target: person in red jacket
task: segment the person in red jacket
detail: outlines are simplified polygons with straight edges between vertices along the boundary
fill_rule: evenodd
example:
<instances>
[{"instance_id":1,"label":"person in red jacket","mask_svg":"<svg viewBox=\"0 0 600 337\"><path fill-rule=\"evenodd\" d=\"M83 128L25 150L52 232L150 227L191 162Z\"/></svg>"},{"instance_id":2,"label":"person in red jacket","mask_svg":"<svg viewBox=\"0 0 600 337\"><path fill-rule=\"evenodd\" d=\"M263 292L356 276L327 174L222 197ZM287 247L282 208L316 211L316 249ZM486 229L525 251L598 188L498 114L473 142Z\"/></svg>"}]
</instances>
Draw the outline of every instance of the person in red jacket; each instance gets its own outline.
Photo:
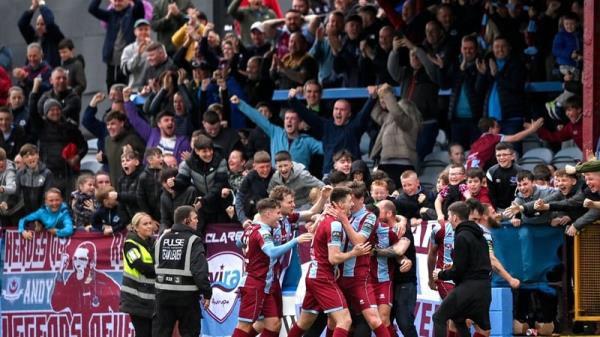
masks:
<instances>
[{"instance_id":1,"label":"person in red jacket","mask_svg":"<svg viewBox=\"0 0 600 337\"><path fill-rule=\"evenodd\" d=\"M10 76L6 70L5 71L4 67L0 66L0 106L6 106L9 95L9 90L12 84L12 82Z\"/></svg>"},{"instance_id":2,"label":"person in red jacket","mask_svg":"<svg viewBox=\"0 0 600 337\"><path fill-rule=\"evenodd\" d=\"M566 100L564 105L565 113L569 120L570 121L561 127L557 127L557 131L550 131L545 128L540 128L538 131L538 136L544 140L553 143L558 143L572 139L581 150L584 151L583 146L583 133L582 129L583 125L582 112L582 99L578 96L573 96ZM596 129L593 137L594 145L598 137L598 131Z\"/></svg>"}]
</instances>

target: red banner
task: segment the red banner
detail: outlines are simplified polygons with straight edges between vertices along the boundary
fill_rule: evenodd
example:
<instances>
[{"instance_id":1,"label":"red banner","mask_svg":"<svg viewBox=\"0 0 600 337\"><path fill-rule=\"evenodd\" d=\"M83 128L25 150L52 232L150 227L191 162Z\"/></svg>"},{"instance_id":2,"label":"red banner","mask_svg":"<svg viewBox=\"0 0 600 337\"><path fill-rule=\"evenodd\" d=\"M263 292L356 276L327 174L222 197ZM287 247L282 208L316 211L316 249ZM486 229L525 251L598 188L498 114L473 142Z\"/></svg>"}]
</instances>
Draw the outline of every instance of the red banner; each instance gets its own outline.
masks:
<instances>
[{"instance_id":1,"label":"red banner","mask_svg":"<svg viewBox=\"0 0 600 337\"><path fill-rule=\"evenodd\" d=\"M57 337L70 336L93 337L112 337L133 336L134 332L128 315L119 312L120 287L122 276L122 246L125 239L125 233L118 233L113 236L104 236L100 234L79 232L69 238L59 239L44 232L35 234L33 240L23 240L17 231L10 230L5 233L4 260L2 280L2 330L4 336L19 337Z\"/></svg>"}]
</instances>

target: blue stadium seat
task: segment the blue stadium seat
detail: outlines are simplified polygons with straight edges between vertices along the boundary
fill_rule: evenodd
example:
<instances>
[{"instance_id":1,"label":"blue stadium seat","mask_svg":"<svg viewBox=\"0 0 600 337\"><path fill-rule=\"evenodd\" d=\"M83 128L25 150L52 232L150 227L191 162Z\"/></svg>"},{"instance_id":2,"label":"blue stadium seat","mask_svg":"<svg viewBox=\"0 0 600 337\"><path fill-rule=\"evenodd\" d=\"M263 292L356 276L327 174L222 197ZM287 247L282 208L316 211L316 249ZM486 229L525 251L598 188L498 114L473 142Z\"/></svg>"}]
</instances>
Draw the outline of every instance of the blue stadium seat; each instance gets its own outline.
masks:
<instances>
[{"instance_id":1,"label":"blue stadium seat","mask_svg":"<svg viewBox=\"0 0 600 337\"><path fill-rule=\"evenodd\" d=\"M547 164L549 164L552 160L554 156L553 152L549 149L545 148L536 148L527 151L524 154L521 158L521 160L523 160L531 158L535 158L539 159Z\"/></svg>"},{"instance_id":2,"label":"blue stadium seat","mask_svg":"<svg viewBox=\"0 0 600 337\"><path fill-rule=\"evenodd\" d=\"M575 160L580 161L583 159L583 154L581 150L577 147L569 147L561 150L557 152L554 156L554 160L556 160L560 158L567 157L571 158Z\"/></svg>"}]
</instances>

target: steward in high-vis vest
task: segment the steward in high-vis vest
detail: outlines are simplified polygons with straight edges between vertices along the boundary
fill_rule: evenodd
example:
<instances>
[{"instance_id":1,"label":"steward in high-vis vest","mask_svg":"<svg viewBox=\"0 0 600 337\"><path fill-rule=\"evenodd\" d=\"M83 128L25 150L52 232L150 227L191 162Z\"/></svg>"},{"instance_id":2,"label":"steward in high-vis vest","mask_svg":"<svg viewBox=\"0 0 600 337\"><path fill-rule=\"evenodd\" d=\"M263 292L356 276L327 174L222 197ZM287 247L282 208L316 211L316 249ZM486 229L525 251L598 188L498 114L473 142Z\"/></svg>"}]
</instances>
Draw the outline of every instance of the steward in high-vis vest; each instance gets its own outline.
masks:
<instances>
[{"instance_id":1,"label":"steward in high-vis vest","mask_svg":"<svg viewBox=\"0 0 600 337\"><path fill-rule=\"evenodd\" d=\"M152 337L152 319L154 311L155 299L155 289L154 285L156 276L154 268L154 243L153 236L155 229L155 223L148 214L139 212L133 216L131 223L129 233L123 247L124 259L123 257L124 271L121 292L120 310L130 315L132 323L138 337Z\"/></svg>"},{"instance_id":2,"label":"steward in high-vis vest","mask_svg":"<svg viewBox=\"0 0 600 337\"><path fill-rule=\"evenodd\" d=\"M165 232L157 241L155 245L156 281L155 285L156 293L156 318L153 337L171 337L175 322L179 320L179 332L182 337L199 337L201 316L200 307L200 302L208 309L212 292L208 276L208 265L205 257L202 239L194 234L197 228L198 218L196 210L191 206L180 206L175 210L173 226L169 232Z\"/></svg>"}]
</instances>

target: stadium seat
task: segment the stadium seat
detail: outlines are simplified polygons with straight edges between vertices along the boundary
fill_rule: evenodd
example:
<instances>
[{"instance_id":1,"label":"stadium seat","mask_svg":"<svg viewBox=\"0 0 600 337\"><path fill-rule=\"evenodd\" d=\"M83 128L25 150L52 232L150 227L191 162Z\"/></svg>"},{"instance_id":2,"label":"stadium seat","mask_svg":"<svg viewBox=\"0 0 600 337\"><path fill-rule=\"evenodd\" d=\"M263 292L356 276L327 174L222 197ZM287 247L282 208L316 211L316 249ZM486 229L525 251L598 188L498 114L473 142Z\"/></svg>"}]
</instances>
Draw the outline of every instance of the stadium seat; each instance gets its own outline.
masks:
<instances>
[{"instance_id":1,"label":"stadium seat","mask_svg":"<svg viewBox=\"0 0 600 337\"><path fill-rule=\"evenodd\" d=\"M449 156L447 151L435 151L425 156L425 157L423 161L423 166L427 166L426 164L429 162L434 162L436 161L441 162L448 166L449 162Z\"/></svg>"},{"instance_id":2,"label":"stadium seat","mask_svg":"<svg viewBox=\"0 0 600 337\"><path fill-rule=\"evenodd\" d=\"M557 157L552 161L552 165L558 169L562 169L565 168L566 165L571 165L573 166L577 164L577 161L574 159L570 157Z\"/></svg>"},{"instance_id":3,"label":"stadium seat","mask_svg":"<svg viewBox=\"0 0 600 337\"><path fill-rule=\"evenodd\" d=\"M583 154L581 150L577 147L568 147L570 148L565 148L557 152L554 156L554 160L556 160L560 158L567 157L571 158L575 160L580 161L583 159Z\"/></svg>"},{"instance_id":4,"label":"stadium seat","mask_svg":"<svg viewBox=\"0 0 600 337\"><path fill-rule=\"evenodd\" d=\"M543 144L541 140L535 135L531 135L522 140L522 149L523 153L525 153L530 150L543 147Z\"/></svg>"},{"instance_id":5,"label":"stadium seat","mask_svg":"<svg viewBox=\"0 0 600 337\"><path fill-rule=\"evenodd\" d=\"M535 158L539 159L547 164L549 164L552 160L554 156L552 151L549 149L545 148L541 147L543 148L537 148L529 150L521 157L521 161L531 158Z\"/></svg>"}]
</instances>

